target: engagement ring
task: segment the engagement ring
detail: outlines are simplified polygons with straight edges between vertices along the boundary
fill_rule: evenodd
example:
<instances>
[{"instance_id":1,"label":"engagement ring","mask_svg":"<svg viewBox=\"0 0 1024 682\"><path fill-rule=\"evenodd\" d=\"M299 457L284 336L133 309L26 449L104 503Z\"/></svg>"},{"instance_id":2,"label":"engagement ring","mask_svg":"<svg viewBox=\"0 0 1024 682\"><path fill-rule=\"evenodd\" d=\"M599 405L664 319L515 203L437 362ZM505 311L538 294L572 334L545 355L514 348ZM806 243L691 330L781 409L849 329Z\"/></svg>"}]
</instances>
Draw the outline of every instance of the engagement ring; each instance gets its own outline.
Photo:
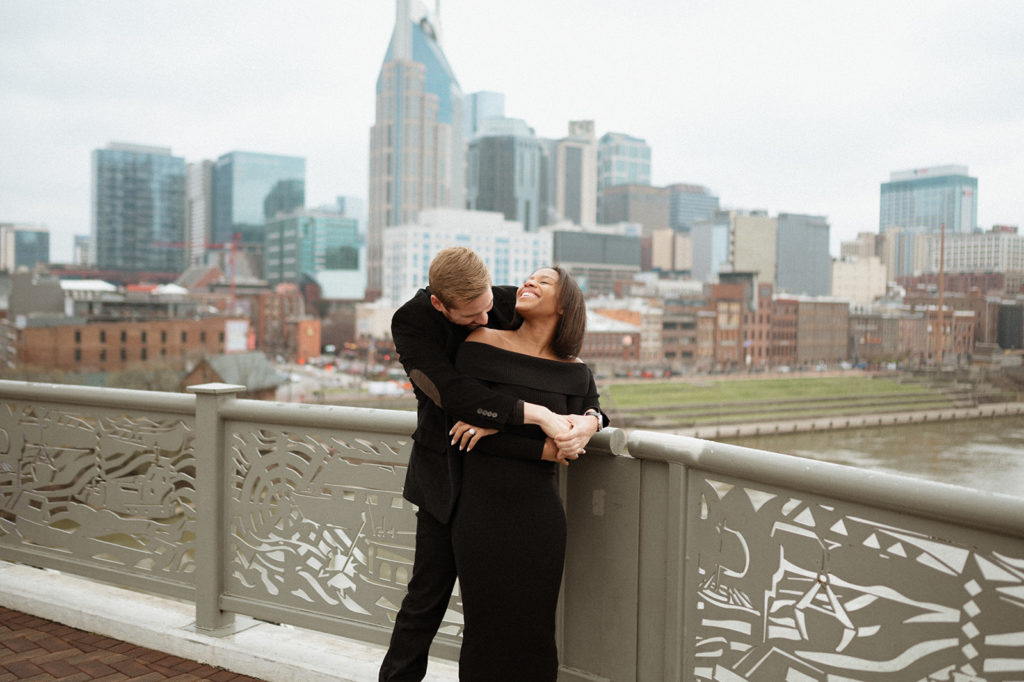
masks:
<instances>
[{"instance_id":1,"label":"engagement ring","mask_svg":"<svg viewBox=\"0 0 1024 682\"><path fill-rule=\"evenodd\" d=\"M469 435L474 436L476 433L475 429L472 429L472 428L468 430Z\"/></svg>"}]
</instances>

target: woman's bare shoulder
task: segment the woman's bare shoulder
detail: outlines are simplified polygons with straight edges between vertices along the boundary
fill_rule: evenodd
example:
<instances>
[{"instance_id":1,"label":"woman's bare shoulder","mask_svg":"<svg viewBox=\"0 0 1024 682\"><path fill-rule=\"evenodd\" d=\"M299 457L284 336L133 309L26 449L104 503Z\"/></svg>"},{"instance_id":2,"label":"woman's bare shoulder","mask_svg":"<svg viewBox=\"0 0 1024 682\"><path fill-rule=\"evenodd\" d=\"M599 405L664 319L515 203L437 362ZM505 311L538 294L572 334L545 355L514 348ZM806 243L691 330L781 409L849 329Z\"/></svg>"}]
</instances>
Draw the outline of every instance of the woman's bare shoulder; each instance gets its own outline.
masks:
<instances>
[{"instance_id":1,"label":"woman's bare shoulder","mask_svg":"<svg viewBox=\"0 0 1024 682\"><path fill-rule=\"evenodd\" d=\"M507 344L503 335L505 331L484 327L478 327L467 336L466 340L468 341L503 347Z\"/></svg>"}]
</instances>

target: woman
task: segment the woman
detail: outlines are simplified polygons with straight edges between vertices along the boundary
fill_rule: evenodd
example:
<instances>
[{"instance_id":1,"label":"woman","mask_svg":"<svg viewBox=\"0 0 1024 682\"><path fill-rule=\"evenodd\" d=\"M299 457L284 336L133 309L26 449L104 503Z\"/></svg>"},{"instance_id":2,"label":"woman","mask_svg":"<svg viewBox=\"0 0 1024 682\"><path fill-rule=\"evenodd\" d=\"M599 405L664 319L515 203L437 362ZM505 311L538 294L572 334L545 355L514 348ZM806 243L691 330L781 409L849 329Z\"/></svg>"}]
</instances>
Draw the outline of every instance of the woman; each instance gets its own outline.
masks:
<instances>
[{"instance_id":1,"label":"woman","mask_svg":"<svg viewBox=\"0 0 1024 682\"><path fill-rule=\"evenodd\" d=\"M465 625L460 662L461 681L555 681L559 662L555 641L555 613L562 574L566 534L565 517L556 485L555 456L545 453L544 460L491 455L495 440L517 434L545 438L540 426L522 426L489 435L464 453L462 490L452 522L452 537L464 609ZM585 331L586 311L582 293L570 276L559 267L539 269L517 290L516 311L523 324L514 330L477 328L459 348L455 368L515 397L543 406L552 425L568 414L584 414L590 409L599 420L597 391L590 370L577 358ZM456 448L471 426L460 422L454 430Z\"/></svg>"}]
</instances>

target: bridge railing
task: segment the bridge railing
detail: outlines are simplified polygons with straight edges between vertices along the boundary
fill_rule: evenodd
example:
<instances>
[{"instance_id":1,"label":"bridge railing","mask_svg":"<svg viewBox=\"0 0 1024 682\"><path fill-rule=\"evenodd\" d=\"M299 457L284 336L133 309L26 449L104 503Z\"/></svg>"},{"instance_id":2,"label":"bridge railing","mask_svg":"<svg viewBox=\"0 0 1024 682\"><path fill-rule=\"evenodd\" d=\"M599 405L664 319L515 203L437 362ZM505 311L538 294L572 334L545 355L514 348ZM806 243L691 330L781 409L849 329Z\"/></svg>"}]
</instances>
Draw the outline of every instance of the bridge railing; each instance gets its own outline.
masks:
<instances>
[{"instance_id":1,"label":"bridge railing","mask_svg":"<svg viewBox=\"0 0 1024 682\"><path fill-rule=\"evenodd\" d=\"M561 474L570 534L558 630L564 680L638 680L1021 679L1024 664L1024 500L666 434L608 429L598 434L585 456ZM408 412L238 400L239 386L214 384L192 387L192 395L0 381L0 559L50 568L196 603L196 627L210 633L230 632L235 613L380 643L386 643L412 567L415 511L401 496L415 414ZM455 590L434 653L455 658L462 633L461 597Z\"/></svg>"}]
</instances>

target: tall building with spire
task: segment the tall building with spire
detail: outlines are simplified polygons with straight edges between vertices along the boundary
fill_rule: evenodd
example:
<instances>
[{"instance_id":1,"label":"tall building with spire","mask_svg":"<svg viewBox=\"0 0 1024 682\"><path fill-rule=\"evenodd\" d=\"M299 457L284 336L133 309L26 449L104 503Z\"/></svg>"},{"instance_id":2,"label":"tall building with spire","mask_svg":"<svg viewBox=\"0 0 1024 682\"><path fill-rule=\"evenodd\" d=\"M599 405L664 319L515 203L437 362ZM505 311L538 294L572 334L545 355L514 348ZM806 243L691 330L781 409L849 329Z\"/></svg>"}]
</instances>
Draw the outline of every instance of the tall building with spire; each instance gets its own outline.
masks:
<instances>
[{"instance_id":1,"label":"tall building with spire","mask_svg":"<svg viewBox=\"0 0 1024 682\"><path fill-rule=\"evenodd\" d=\"M395 27L377 80L375 121L371 129L370 142L367 298L376 298L381 291L382 277L383 233L388 226L414 223L422 209L437 207L465 208L465 150L462 91L440 46L440 29L436 12L430 12L419 0L397 0Z\"/></svg>"}]
</instances>

